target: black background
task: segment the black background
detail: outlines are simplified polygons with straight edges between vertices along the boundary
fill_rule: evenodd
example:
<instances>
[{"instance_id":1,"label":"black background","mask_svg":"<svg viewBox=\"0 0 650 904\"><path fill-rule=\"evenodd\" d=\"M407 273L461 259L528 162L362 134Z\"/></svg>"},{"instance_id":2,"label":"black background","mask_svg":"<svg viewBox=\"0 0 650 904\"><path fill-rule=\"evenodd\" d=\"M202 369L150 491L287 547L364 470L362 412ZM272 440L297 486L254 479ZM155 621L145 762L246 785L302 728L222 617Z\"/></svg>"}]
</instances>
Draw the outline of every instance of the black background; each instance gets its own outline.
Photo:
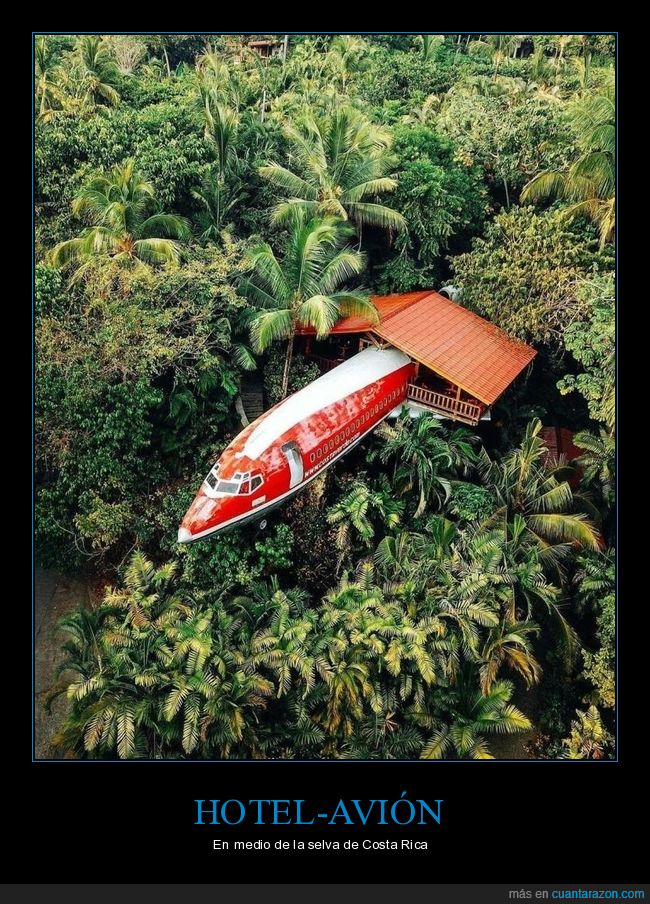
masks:
<instances>
[{"instance_id":1,"label":"black background","mask_svg":"<svg viewBox=\"0 0 650 904\"><path fill-rule=\"evenodd\" d=\"M634 642L634 633L647 635L647 594L637 591L626 568L628 533L621 517L619 542L619 762L449 762L381 763L203 762L169 763L30 762L28 724L24 742L5 737L4 748L24 757L3 770L3 828L10 839L5 850L5 880L43 882L289 882L297 880L331 883L350 881L398 883L509 882L514 889L526 880L631 884L643 877L642 838L647 829L642 797L648 786L643 753L646 718L632 696L635 689L643 689L643 661ZM383 827L327 826L322 820L310 827L252 825L254 817L239 827L195 826L195 799L306 798L311 812L333 811L338 799L398 799L404 790L408 799L444 800L442 826ZM428 840L428 852L217 853L212 850L212 840L357 840ZM619 325L619 455L626 456L626 389L634 387L633 356L628 350L627 332L634 332L632 318L622 316ZM619 160L625 132L625 41L619 34ZM619 299L631 291L624 264L630 257L618 231ZM627 479L648 483L639 471L619 467L619 511L625 512ZM628 191L624 168L619 167L619 199ZM619 231L628 206L619 203ZM2 718L6 727L9 717L6 700ZM640 444L633 442L632 455L639 455ZM7 686L17 678L5 672Z\"/></svg>"}]
</instances>

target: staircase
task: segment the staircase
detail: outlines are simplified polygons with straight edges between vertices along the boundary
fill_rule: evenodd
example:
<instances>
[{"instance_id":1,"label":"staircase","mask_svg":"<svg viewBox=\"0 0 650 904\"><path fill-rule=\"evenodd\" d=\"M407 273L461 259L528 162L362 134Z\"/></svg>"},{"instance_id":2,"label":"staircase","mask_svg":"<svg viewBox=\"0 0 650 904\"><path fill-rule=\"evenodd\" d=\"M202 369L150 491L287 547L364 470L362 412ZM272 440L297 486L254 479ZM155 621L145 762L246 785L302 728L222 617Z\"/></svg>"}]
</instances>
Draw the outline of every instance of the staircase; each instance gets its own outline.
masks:
<instances>
[{"instance_id":1,"label":"staircase","mask_svg":"<svg viewBox=\"0 0 650 904\"><path fill-rule=\"evenodd\" d=\"M263 384L260 375L256 372L247 372L242 374L240 394L244 410L249 422L256 420L264 411L264 397Z\"/></svg>"}]
</instances>

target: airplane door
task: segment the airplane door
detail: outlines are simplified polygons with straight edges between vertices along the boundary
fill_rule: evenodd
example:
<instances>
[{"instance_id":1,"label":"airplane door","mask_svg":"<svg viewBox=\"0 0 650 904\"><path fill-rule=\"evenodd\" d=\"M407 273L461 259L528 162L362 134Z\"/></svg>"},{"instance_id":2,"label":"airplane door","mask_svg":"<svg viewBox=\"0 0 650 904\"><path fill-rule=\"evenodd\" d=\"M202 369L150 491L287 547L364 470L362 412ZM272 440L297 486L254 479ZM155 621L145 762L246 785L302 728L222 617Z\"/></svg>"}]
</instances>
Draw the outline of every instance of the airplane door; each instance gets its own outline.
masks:
<instances>
[{"instance_id":1,"label":"airplane door","mask_svg":"<svg viewBox=\"0 0 650 904\"><path fill-rule=\"evenodd\" d=\"M289 442L282 446L282 451L286 458L290 469L290 479L289 488L291 489L303 481L304 471L302 457L299 447L295 442Z\"/></svg>"}]
</instances>

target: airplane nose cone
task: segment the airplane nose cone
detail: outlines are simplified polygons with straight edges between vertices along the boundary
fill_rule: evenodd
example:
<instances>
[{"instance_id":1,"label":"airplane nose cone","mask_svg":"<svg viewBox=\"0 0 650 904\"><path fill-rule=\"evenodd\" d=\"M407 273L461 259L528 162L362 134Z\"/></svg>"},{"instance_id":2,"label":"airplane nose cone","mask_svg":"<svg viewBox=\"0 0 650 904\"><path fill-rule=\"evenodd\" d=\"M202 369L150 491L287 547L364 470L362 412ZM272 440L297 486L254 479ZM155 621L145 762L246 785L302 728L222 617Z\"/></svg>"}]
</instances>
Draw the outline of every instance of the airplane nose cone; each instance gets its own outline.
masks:
<instances>
[{"instance_id":1,"label":"airplane nose cone","mask_svg":"<svg viewBox=\"0 0 650 904\"><path fill-rule=\"evenodd\" d=\"M180 527L178 533L178 543L186 543L192 540L192 535L190 531L183 527Z\"/></svg>"}]
</instances>

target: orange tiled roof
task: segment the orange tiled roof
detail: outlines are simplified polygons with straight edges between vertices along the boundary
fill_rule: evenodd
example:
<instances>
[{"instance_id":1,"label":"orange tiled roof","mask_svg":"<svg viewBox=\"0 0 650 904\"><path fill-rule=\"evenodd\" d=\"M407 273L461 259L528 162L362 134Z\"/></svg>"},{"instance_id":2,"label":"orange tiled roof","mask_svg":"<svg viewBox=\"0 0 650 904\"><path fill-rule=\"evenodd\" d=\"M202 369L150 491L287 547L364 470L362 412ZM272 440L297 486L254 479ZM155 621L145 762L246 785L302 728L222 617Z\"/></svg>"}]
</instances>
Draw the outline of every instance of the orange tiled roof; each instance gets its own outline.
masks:
<instances>
[{"instance_id":1,"label":"orange tiled roof","mask_svg":"<svg viewBox=\"0 0 650 904\"><path fill-rule=\"evenodd\" d=\"M491 405L530 362L536 354L535 350L524 343L513 339L496 326L456 303L432 291L382 319L373 331L443 377L451 381L487 405Z\"/></svg>"},{"instance_id":2,"label":"orange tiled roof","mask_svg":"<svg viewBox=\"0 0 650 904\"><path fill-rule=\"evenodd\" d=\"M444 378L449 380L488 406L492 404L536 355L535 350L522 342L511 338L504 331L460 305L435 292L422 291L406 294L372 297L381 319L378 325L372 325L366 318L354 317L342 318L331 333L373 332ZM303 334L314 334L313 328L298 331Z\"/></svg>"}]
</instances>

